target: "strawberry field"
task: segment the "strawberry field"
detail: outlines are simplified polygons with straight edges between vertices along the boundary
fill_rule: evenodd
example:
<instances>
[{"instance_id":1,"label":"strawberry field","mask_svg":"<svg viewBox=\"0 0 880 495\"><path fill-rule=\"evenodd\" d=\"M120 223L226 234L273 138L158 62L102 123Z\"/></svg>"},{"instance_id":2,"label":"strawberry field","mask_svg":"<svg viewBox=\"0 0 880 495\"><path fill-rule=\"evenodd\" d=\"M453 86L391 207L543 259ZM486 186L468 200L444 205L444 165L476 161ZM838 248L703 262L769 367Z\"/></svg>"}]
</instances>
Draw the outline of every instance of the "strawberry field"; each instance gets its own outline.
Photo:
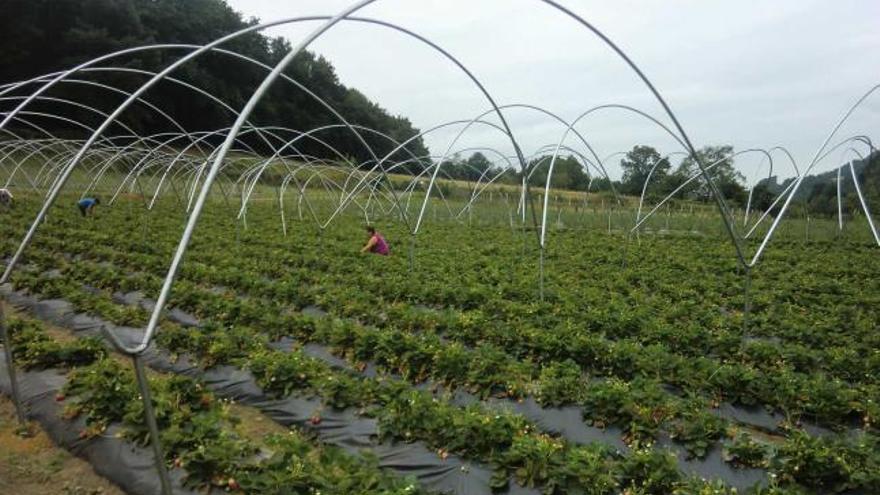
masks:
<instances>
[{"instance_id":1,"label":"strawberry field","mask_svg":"<svg viewBox=\"0 0 880 495\"><path fill-rule=\"evenodd\" d=\"M146 359L167 468L182 491L212 489L246 493L371 493L808 494L880 492L880 404L880 285L876 249L867 237L805 236L796 225L776 240L751 276L747 314L744 281L730 246L712 222L686 215L670 220L690 227L631 237L605 225L604 212L587 219L561 212L545 257L544 299L539 298L535 232L511 228L502 209L467 222L435 221L416 238L389 217L374 219L391 244L391 257L361 255L363 217L341 216L327 230L293 218L281 232L277 208L258 201L248 208L246 228L219 202L205 208ZM146 324L187 216L169 200L147 213L124 199L90 219L62 206L53 209L4 290L11 346L24 383L44 384L55 399L54 413L86 444L112 436L133 447L150 444L133 372L106 343L106 333L136 342ZM0 223L0 256L11 257L39 204L25 197ZM692 234L698 221L707 222L711 234ZM251 428L255 423L277 426L278 432Z\"/></svg>"}]
</instances>

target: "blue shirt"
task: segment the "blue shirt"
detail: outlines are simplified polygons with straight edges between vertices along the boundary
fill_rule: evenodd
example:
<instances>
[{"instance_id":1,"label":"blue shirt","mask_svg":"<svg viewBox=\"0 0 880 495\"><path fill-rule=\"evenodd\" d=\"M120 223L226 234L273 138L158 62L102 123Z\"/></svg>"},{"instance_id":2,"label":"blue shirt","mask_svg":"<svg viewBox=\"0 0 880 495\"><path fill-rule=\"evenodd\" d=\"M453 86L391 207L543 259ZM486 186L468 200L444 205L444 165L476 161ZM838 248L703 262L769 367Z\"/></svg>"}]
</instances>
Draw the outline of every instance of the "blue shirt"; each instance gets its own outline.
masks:
<instances>
[{"instance_id":1,"label":"blue shirt","mask_svg":"<svg viewBox=\"0 0 880 495\"><path fill-rule=\"evenodd\" d=\"M96 200L93 198L84 198L77 203L79 207L87 208L91 207L96 204Z\"/></svg>"}]
</instances>

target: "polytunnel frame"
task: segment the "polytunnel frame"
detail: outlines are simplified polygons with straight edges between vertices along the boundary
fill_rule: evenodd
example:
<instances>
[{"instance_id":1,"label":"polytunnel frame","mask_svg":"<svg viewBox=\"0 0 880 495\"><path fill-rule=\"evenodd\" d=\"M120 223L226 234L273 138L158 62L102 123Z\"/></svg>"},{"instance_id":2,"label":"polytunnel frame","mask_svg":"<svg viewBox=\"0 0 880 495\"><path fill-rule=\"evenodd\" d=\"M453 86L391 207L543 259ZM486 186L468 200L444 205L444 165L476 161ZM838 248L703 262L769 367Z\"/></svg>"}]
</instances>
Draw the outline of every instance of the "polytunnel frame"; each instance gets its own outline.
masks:
<instances>
[{"instance_id":1,"label":"polytunnel frame","mask_svg":"<svg viewBox=\"0 0 880 495\"><path fill-rule=\"evenodd\" d=\"M438 175L448 154L422 157L416 157L411 154L412 158L392 165L389 170L407 165L412 162L421 163L423 159L428 159L432 162L417 174L412 176L404 191L407 198L405 208L408 213L416 185L429 173ZM481 120L468 121L462 120L454 120L437 125L414 136L403 142L397 142L397 147L387 154L376 166L380 166L388 159L399 151L407 149L406 145L435 131L455 125L478 123L496 129L504 135L510 137L502 127L492 122ZM352 199L356 193L360 192L363 179L353 187L349 195ZM443 193L438 188L438 192L451 217L453 213ZM426 199L430 196L432 190L430 184L426 190ZM499 154L497 150L490 148L482 148ZM410 232L413 236L418 230L418 223L415 230ZM352 171L351 176L358 172L364 171ZM452 179L447 173L445 179ZM457 150L457 154L463 150ZM371 190L375 191L375 185ZM420 214L419 223L422 219ZM453 142L453 147L457 138Z\"/></svg>"},{"instance_id":2,"label":"polytunnel frame","mask_svg":"<svg viewBox=\"0 0 880 495\"><path fill-rule=\"evenodd\" d=\"M86 131L94 131L94 128L71 118L51 113L28 111L22 111L18 113L21 115L33 116L57 120L79 127ZM33 179L34 183L38 183L40 178L49 163L45 163L38 171ZM13 170L12 175L14 175L19 169L24 160L19 160L15 169ZM14 119L24 122L28 122L17 115ZM55 168L60 168L64 166L63 162ZM62 151L58 153L61 155L66 151ZM50 167L51 171L55 169ZM133 136L124 136L127 137L135 137ZM114 136L118 138L122 136ZM99 152L103 150L98 150Z\"/></svg>"},{"instance_id":3,"label":"polytunnel frame","mask_svg":"<svg viewBox=\"0 0 880 495\"><path fill-rule=\"evenodd\" d=\"M655 124L668 134L685 149L698 165L700 169L699 175L704 177L721 211L723 219L734 241L734 246L740 259L740 249L733 225L728 223L729 211L720 193L708 173L708 169L700 160L689 141L676 134L667 126L648 113L628 105L618 104L604 104L595 106L581 113L577 118L570 122L564 122L567 126L556 146L551 158L545 186L544 202L539 240L539 294L542 302L544 298L544 289L545 277L544 264L546 245L547 221L547 215L549 203L549 192L551 185L553 170L559 155L570 133L574 133L586 144L597 160L608 181L616 200L620 203L620 198L600 159L576 129L577 125L587 117L598 111L613 109L627 111L642 117ZM631 233L635 231L635 225L632 231L625 237L623 261L624 267L627 260L627 253ZM638 216L634 224L639 225ZM609 233L611 218L609 212ZM618 152L611 155L624 152Z\"/></svg>"},{"instance_id":4,"label":"polytunnel frame","mask_svg":"<svg viewBox=\"0 0 880 495\"><path fill-rule=\"evenodd\" d=\"M119 351L131 356L145 408L145 417L150 435L163 492L168 494L170 486L165 468L148 385L145 378L141 355L151 340L172 284L174 276L185 251L196 221L204 204L209 186L214 182L220 165L225 158L245 121L268 88L298 53L319 36L348 15L375 0L365 0L333 17L322 16L314 20L325 20L325 23L285 56L265 79L254 93L237 119L232 131L228 134L206 178L195 207L184 232L184 241L175 254L169 273L160 293L154 313L148 323L143 341L135 347L124 346L112 333L105 333ZM295 21L282 20L249 27L228 35L185 55L168 66L141 87L119 107L109 117L85 143L55 181L38 215L0 279L0 284L6 281L35 233L37 227L46 214L75 167L98 137L138 97L178 67L213 47L244 34ZM0 123L1 129L25 106L60 80L80 69L112 57L146 49L142 47L121 51L89 61L63 73L34 93ZM521 154L508 128L508 132L519 155ZM17 406L21 407L16 389L14 390ZM443 50L424 39L420 38L438 49ZM503 115L499 112L499 117L504 121ZM363 141L358 133L353 131ZM371 153L372 149L366 146Z\"/></svg>"},{"instance_id":5,"label":"polytunnel frame","mask_svg":"<svg viewBox=\"0 0 880 495\"><path fill-rule=\"evenodd\" d=\"M848 167L854 184L854 188L874 239L878 246L880 246L880 237L867 202L862 192L852 160L836 167L836 190L838 217L838 236L843 232L842 182L841 173L843 168ZM819 158L817 162L824 159L834 151L854 142L861 143L868 147L867 159L870 160L875 155L876 149L868 136L862 135L856 135L840 142L830 148ZM865 161L867 156L861 154L857 149L851 146L851 147L843 151L843 154L851 153L856 155L860 160Z\"/></svg>"},{"instance_id":6,"label":"polytunnel frame","mask_svg":"<svg viewBox=\"0 0 880 495\"><path fill-rule=\"evenodd\" d=\"M120 106L111 115L91 136L72 160L64 168L50 190L41 210L0 279L0 284L5 283L14 269L24 249L29 243L35 233L37 227L45 216L77 163L82 160L90 146L94 144L100 134L138 97L172 71L211 47L243 34L281 23L270 23L262 26L253 26L222 38L207 46L197 49L171 64L140 88ZM146 346L136 352L122 345L112 334L107 334L118 350L132 357L133 364L145 410L145 420L150 432L151 442L154 452L154 459L159 476L163 494L170 495L170 483L165 466L148 383L146 379L141 354ZM30 96L0 122L0 129L4 128L24 107L62 79L78 70L116 56L166 45L155 45L151 47L141 47L124 50L88 61L59 75ZM12 386L13 397L19 422L24 424L25 417L20 399L10 345L3 345L7 358L7 367ZM3 308L4 302L0 297L0 336L4 343L8 342ZM25 84L18 83L0 93L2 95ZM157 306L161 309L164 303Z\"/></svg>"},{"instance_id":7,"label":"polytunnel frame","mask_svg":"<svg viewBox=\"0 0 880 495\"><path fill-rule=\"evenodd\" d=\"M795 178L800 177L800 171L796 161L788 149L782 146L776 146L765 150L771 154L775 151L781 151L788 159L795 171ZM754 190L761 182L756 182L749 190L749 194L746 207L744 214L743 228L748 229L750 213ZM781 197L788 191L785 189L777 194L772 204L775 205L776 199ZM772 160L770 166L770 171L768 174L768 183L772 177ZM743 239L747 239L753 229L743 236ZM805 211L805 216L807 215L806 206L806 200L804 207ZM760 217L763 219L769 211Z\"/></svg>"},{"instance_id":8,"label":"polytunnel frame","mask_svg":"<svg viewBox=\"0 0 880 495\"><path fill-rule=\"evenodd\" d=\"M177 271L204 205L209 190L244 121L272 84L295 56L337 23L377 0L363 0L354 4L332 17L306 37L280 61L252 95L220 149L208 172L173 259L141 344L133 348L124 347L110 332L106 333L120 350L132 356L145 407L145 418L150 430L157 468L162 484L163 493L171 493L164 465L149 390L140 356L149 344L157 326L159 315L163 309ZM674 114L654 86L624 52L600 31L576 14L552 0L540 0L572 18L594 33L622 58L639 77L655 96L686 141L688 150L700 168L714 196L731 239L741 256L741 246L728 217L728 212L711 178L707 173L692 144ZM46 213L72 170L95 140L94 134L77 154L53 186L37 219L0 279L0 283L5 282L35 232L38 222ZM218 40L217 44L242 34L281 23L272 23L262 26L254 26ZM10 346L3 345L9 358L10 376L16 389ZM0 300L0 329L5 342L6 332L2 309L2 300ZM143 92L163 76L158 74L156 79L143 86L138 92ZM511 137L521 162L525 166L522 154L511 133ZM179 62L188 60L202 52L199 50L182 58ZM128 106L124 103L110 118L113 119ZM0 125L0 129L9 122L14 115L8 115ZM180 64L174 63L166 69L168 73ZM793 195L790 195L783 207L783 211L787 208ZM760 248L759 255L769 238L769 234ZM95 134L102 132L106 126L106 122ZM778 217L771 231L778 225ZM799 187L802 177L793 191ZM499 117L503 120L503 116L499 111Z\"/></svg>"},{"instance_id":9,"label":"polytunnel frame","mask_svg":"<svg viewBox=\"0 0 880 495\"><path fill-rule=\"evenodd\" d=\"M288 176L297 173L303 166L309 166L315 162L324 160L304 154L292 146L293 142L304 138L308 138L323 146L334 153L343 161L348 161L347 157L340 151L325 141L312 135L313 131L331 128L346 128L345 124L335 124L304 132L292 129L279 127L259 128L264 131L268 129L285 131L297 134L294 139L286 142L281 138L277 137L282 144L281 148L276 148L272 157L266 160L264 156L258 156L260 162L246 169L235 182L234 185L242 184L242 199L238 217L244 220L246 213L246 206L260 176L264 170L270 167L281 165L288 169ZM287 164L284 158L297 157L305 161L305 165L294 163L291 170L291 164ZM289 146L297 153L284 155L280 153ZM316 222L320 227L320 222L314 213L311 203L307 202ZM368 130L374 132L379 132L363 126L351 125L360 130ZM286 176L278 193L280 196L286 187ZM286 233L286 223L281 211L282 229ZM327 180L322 174L322 184L328 192ZM194 187L191 191L191 201L194 194ZM281 164L275 159L281 157ZM231 165L227 163L220 168ZM350 163L354 167L358 166L354 163ZM339 186L334 181L330 183ZM251 185L247 187L248 180ZM253 181L249 178L253 175Z\"/></svg>"},{"instance_id":10,"label":"polytunnel frame","mask_svg":"<svg viewBox=\"0 0 880 495\"><path fill-rule=\"evenodd\" d=\"M638 229L648 218L652 216L665 204L669 201L689 184L702 176L702 172L696 172L688 178L660 201L643 217L641 217L642 204L647 184L655 168L652 168L645 183L640 201L636 223L636 225L631 229L631 233L638 233ZM714 168L719 165L740 155L748 153L762 153L770 162L770 169L772 174L772 157L768 150L760 148L751 148L734 152L719 159L706 166L707 171ZM678 152L671 152L668 156Z\"/></svg>"},{"instance_id":11,"label":"polytunnel frame","mask_svg":"<svg viewBox=\"0 0 880 495\"><path fill-rule=\"evenodd\" d=\"M816 151L809 164L804 171L793 183L794 184L777 216L774 220L749 265L753 266L759 261L769 242L778 227L781 220L784 216L806 177L821 159L823 153L830 142L841 128L849 119L852 115L872 94L880 88L880 84L876 84L854 102L834 126L825 139Z\"/></svg>"},{"instance_id":12,"label":"polytunnel frame","mask_svg":"<svg viewBox=\"0 0 880 495\"><path fill-rule=\"evenodd\" d=\"M147 329L146 342L148 342L158 320L158 314L163 305L178 266L188 244L211 184L238 131L243 123L244 117L250 113L274 81L296 55L312 42L337 23L377 0L363 0L352 5L328 20L323 25L307 36L279 62L277 66L252 95L241 115L223 145L206 178L195 207L180 242L160 296L161 305L157 305ZM634 70L660 103L680 133L690 154L698 165L717 202L725 225L738 254L742 260L741 243L736 236L727 210L714 183L705 170L703 163L674 114L654 86L628 56L600 31L579 16L552 0L540 0L568 15L594 33L611 48ZM522 165L525 166L522 154L511 133L510 136ZM499 110L498 115L508 129L502 113ZM143 343L139 347L146 347Z\"/></svg>"},{"instance_id":13,"label":"polytunnel frame","mask_svg":"<svg viewBox=\"0 0 880 495\"><path fill-rule=\"evenodd\" d=\"M38 153L46 163L51 159L45 154L44 150L49 150L54 152L60 154L58 147L63 145L64 141L57 138L47 138L45 139L34 139L28 140L22 139L16 142L9 143L9 151L5 151L3 155L0 159L1 163L19 153L27 153L24 158L20 159L15 163L15 167L8 173L7 179L3 187L8 188L12 183L17 172L21 170L31 187L32 191L39 192L36 182L21 166L26 160ZM44 146L43 142L51 143Z\"/></svg>"},{"instance_id":14,"label":"polytunnel frame","mask_svg":"<svg viewBox=\"0 0 880 495\"><path fill-rule=\"evenodd\" d=\"M795 187L796 180L792 180L779 194L756 223L745 233L744 238L748 239L760 225L769 214L783 198L788 198L791 190ZM859 141L865 143L870 149L874 149L869 139L865 136L858 135L843 140L834 145L826 150L814 160L817 165L836 150L854 141ZM840 195L840 184L838 181L838 216L840 229L842 230L842 205ZM847 165L842 165L837 167L838 179L840 174L840 170ZM781 211L777 216L778 219L782 213Z\"/></svg>"},{"instance_id":15,"label":"polytunnel frame","mask_svg":"<svg viewBox=\"0 0 880 495\"><path fill-rule=\"evenodd\" d=\"M39 92L31 97L2 97L0 100L20 99L33 101L44 100L66 103L97 113L106 117L106 113L91 106L76 102L53 97L43 96ZM57 83L76 83L104 89L127 96L132 94L119 88L94 81L66 78L53 81ZM192 137L182 125L162 110L145 99L137 97L136 101L143 104L167 120L175 127L180 130L183 136ZM29 84L42 82L49 83L53 82L52 76L57 77L65 72L56 72L16 83L4 85L7 90L0 94L23 87ZM143 75L156 75L152 73L137 69L110 67L91 67L80 70L83 72L118 72L135 73ZM213 96L196 87L170 77L166 80L178 83L201 92L206 95ZM84 190L83 197L87 194L89 189L94 186L103 174L103 169ZM133 134L129 137L138 137L138 142L146 139L140 136L121 122L115 122ZM192 48L196 46L175 45L179 48ZM93 133L95 128L89 128ZM125 152L124 148L120 153Z\"/></svg>"},{"instance_id":16,"label":"polytunnel frame","mask_svg":"<svg viewBox=\"0 0 880 495\"><path fill-rule=\"evenodd\" d=\"M576 149L565 145L559 149L566 151L583 169L590 179L586 192L588 193L593 181L593 175L590 171L590 166L601 176L605 177L613 189L612 181L605 171L602 165L598 165L588 158L582 153ZM537 149L529 158L530 161L533 165L525 180L531 180L532 176L537 172L544 163L552 159L552 153L547 153L557 148L557 144L548 144ZM523 208L523 198L521 194L517 208L517 213L521 213ZM615 191L615 199L620 200ZM549 193L545 190L545 196Z\"/></svg>"},{"instance_id":17,"label":"polytunnel frame","mask_svg":"<svg viewBox=\"0 0 880 495\"><path fill-rule=\"evenodd\" d=\"M383 163L389 159L395 154L406 147L410 143L440 129L456 125L466 124L481 123L497 129L505 135L511 137L506 131L496 124L489 122L478 120L455 120L438 124L411 137L404 141L397 147L393 149L389 152L371 168L368 172L372 172L381 167ZM327 226L341 212L354 195L359 193L363 184L367 178L366 173L351 190L348 194L344 204L341 204L326 222ZM436 175L439 164L435 163L426 168L429 169L434 168Z\"/></svg>"},{"instance_id":18,"label":"polytunnel frame","mask_svg":"<svg viewBox=\"0 0 880 495\"><path fill-rule=\"evenodd\" d=\"M856 172L853 163L854 160L849 160L848 165L854 185L855 189L871 231L878 246L880 246L880 235L874 223L871 212L862 192ZM846 150L846 153L854 153L860 160L864 161L866 157L854 147L851 147ZM838 187L838 200L839 210L842 209L840 193L840 187ZM868 157L871 157L874 153L874 147L869 144L870 150ZM842 167L838 167L838 176Z\"/></svg>"}]
</instances>

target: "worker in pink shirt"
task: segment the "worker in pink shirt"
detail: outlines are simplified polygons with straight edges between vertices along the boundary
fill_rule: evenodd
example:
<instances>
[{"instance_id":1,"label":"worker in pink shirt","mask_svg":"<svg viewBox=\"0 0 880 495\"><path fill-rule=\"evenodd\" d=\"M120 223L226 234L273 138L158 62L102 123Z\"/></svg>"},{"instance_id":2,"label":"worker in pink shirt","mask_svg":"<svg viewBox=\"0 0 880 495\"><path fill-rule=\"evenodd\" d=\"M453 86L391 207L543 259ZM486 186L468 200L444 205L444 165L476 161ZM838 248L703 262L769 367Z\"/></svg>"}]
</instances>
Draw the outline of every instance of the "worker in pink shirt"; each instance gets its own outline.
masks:
<instances>
[{"instance_id":1,"label":"worker in pink shirt","mask_svg":"<svg viewBox=\"0 0 880 495\"><path fill-rule=\"evenodd\" d=\"M361 252L370 252L381 255L389 255L390 251L389 246L381 234L377 232L375 228L367 225L366 230L370 237L366 245L362 248Z\"/></svg>"}]
</instances>

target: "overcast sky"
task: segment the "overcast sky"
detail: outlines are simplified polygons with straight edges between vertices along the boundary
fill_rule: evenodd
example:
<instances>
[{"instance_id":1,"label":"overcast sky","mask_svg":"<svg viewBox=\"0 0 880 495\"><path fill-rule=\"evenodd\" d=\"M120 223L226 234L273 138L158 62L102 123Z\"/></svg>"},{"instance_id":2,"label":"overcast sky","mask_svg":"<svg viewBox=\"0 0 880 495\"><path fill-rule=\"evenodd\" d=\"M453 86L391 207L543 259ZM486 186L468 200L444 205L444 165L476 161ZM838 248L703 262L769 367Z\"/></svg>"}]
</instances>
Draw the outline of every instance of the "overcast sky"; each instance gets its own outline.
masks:
<instances>
[{"instance_id":1,"label":"overcast sky","mask_svg":"<svg viewBox=\"0 0 880 495\"><path fill-rule=\"evenodd\" d=\"M747 0L641 0L637 1L561 0L562 4L588 20L620 46L658 88L696 145L732 144L737 150L785 145L803 167L847 108L880 80L880 0ZM379 0L357 14L399 24L437 43L457 58L480 79L499 104L529 104L543 107L570 121L594 106L617 103L633 106L669 123L660 106L632 71L594 35L557 10L538 0ZM421 42L386 28L358 23L341 23L309 47L332 61L343 84L356 88L393 113L408 117L422 131L448 121L474 118L489 108L488 102L460 69ZM577 126L601 158L647 143L667 153L681 150L675 142L647 120L618 110L605 110L590 115ZM315 14L334 14L351 4L353 0L227 0L236 10L264 21ZM533 111L511 109L505 113L526 154L559 141L565 129L561 123ZM840 137L867 134L880 141L880 92L841 131ZM509 154L513 150L497 131L485 126L469 132L456 148L490 146ZM313 21L272 29L267 35L289 37L294 44L318 25ZM425 141L435 155L444 153L457 132L450 130L429 135ZM737 164L750 179L767 171L759 155L744 155ZM785 177L791 175L791 167L777 154L775 164ZM618 156L609 160L611 176L619 177ZM828 170L843 156L836 154L816 171Z\"/></svg>"}]
</instances>

